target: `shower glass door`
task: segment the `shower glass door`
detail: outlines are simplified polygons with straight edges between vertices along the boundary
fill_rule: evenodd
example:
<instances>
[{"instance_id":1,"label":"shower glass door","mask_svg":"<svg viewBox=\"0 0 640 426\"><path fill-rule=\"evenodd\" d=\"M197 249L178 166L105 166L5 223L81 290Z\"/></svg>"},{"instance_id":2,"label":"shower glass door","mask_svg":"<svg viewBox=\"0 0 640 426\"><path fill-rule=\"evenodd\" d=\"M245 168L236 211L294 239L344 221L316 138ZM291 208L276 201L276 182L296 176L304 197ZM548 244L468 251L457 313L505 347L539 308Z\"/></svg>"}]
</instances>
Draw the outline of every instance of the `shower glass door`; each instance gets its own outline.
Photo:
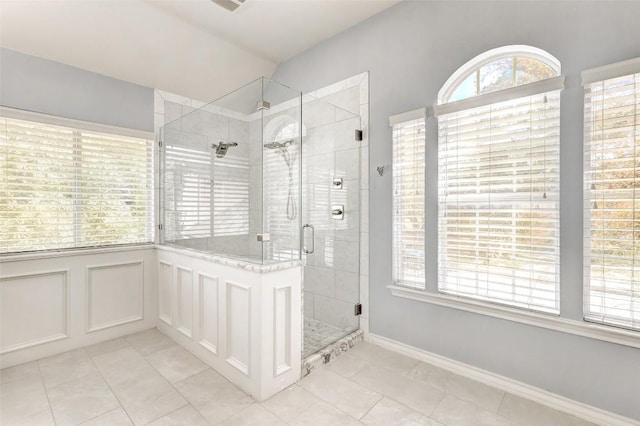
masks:
<instances>
[{"instance_id":1,"label":"shower glass door","mask_svg":"<svg viewBox=\"0 0 640 426\"><path fill-rule=\"evenodd\" d=\"M361 117L321 100L303 102L302 186L303 259L305 263L303 287L304 325L303 359L359 328L359 318L354 310L360 299L359 289L360 253L360 226L361 152L360 141L356 140L356 131L361 128Z\"/></svg>"}]
</instances>

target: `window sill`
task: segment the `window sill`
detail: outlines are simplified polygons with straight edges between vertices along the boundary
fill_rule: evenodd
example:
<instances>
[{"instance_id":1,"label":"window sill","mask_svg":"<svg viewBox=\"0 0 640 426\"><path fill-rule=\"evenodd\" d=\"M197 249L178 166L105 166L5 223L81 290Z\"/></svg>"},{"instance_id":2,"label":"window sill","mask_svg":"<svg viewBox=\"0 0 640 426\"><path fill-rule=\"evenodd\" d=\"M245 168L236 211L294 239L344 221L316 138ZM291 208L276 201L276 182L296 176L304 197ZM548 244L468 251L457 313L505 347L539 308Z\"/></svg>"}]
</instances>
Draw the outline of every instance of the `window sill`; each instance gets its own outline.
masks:
<instances>
[{"instance_id":1,"label":"window sill","mask_svg":"<svg viewBox=\"0 0 640 426\"><path fill-rule=\"evenodd\" d=\"M405 288L395 285L387 286L393 296L405 298L488 316L534 326L618 344L636 348L640 348L640 333L601 325L588 323L554 316L489 304L478 301L463 299L453 296L435 293L430 293L420 290Z\"/></svg>"},{"instance_id":2,"label":"window sill","mask_svg":"<svg viewBox=\"0 0 640 426\"><path fill-rule=\"evenodd\" d=\"M145 243L143 244L121 245L90 248L66 249L26 253L4 254L0 255L0 263L5 263L17 261L38 260L43 259L64 257L90 255L100 254L104 253L121 252L139 250L154 249L154 243Z\"/></svg>"}]
</instances>

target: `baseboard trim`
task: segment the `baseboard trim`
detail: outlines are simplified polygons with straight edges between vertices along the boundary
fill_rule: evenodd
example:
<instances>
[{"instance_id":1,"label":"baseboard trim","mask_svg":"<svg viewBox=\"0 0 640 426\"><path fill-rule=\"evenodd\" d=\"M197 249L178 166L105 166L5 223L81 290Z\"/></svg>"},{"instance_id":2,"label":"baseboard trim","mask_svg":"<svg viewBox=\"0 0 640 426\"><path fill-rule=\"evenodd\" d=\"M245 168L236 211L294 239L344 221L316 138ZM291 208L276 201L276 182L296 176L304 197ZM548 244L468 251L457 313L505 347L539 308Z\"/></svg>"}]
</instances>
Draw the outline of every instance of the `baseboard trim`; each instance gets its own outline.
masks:
<instances>
[{"instance_id":1,"label":"baseboard trim","mask_svg":"<svg viewBox=\"0 0 640 426\"><path fill-rule=\"evenodd\" d=\"M549 407L597 424L611 426L640 426L640 422L630 418L594 407L550 392L507 377L503 376L457 361L381 336L368 332L368 342L453 372L460 375L489 385L510 393L536 402Z\"/></svg>"}]
</instances>

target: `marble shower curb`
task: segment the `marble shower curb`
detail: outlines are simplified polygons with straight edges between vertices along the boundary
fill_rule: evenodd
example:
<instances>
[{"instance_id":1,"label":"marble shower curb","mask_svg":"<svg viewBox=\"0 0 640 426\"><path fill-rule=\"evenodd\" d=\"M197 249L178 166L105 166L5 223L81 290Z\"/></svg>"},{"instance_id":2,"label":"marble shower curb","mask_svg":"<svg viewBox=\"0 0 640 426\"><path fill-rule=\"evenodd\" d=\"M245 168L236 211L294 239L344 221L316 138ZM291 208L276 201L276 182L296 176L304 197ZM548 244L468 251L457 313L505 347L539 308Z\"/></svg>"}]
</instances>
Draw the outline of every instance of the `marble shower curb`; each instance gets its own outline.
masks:
<instances>
[{"instance_id":1,"label":"marble shower curb","mask_svg":"<svg viewBox=\"0 0 640 426\"><path fill-rule=\"evenodd\" d=\"M302 363L302 367L301 378L307 376L311 371L328 363L355 346L364 340L364 330L359 329L329 345L326 347L304 359Z\"/></svg>"}]
</instances>

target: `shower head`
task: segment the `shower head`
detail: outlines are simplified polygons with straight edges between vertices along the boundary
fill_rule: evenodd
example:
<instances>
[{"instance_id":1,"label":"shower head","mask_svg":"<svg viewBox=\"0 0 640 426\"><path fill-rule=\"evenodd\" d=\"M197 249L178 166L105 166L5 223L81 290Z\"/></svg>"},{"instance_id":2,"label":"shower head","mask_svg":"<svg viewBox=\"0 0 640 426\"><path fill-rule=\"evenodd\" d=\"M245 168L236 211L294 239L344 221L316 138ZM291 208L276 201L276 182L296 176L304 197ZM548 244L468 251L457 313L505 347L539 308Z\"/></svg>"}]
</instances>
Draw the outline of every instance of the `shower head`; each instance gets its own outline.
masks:
<instances>
[{"instance_id":1,"label":"shower head","mask_svg":"<svg viewBox=\"0 0 640 426\"><path fill-rule=\"evenodd\" d=\"M268 149L283 149L287 147L287 145L289 145L293 144L293 140L286 140L288 141L280 142L273 141L264 144L264 147Z\"/></svg>"},{"instance_id":2,"label":"shower head","mask_svg":"<svg viewBox=\"0 0 640 426\"><path fill-rule=\"evenodd\" d=\"M216 157L219 158L223 158L226 154L229 147L233 147L238 145L238 143L234 142L230 142L226 143L222 141L220 141L217 145L213 143L212 143L211 147L216 150Z\"/></svg>"}]
</instances>

